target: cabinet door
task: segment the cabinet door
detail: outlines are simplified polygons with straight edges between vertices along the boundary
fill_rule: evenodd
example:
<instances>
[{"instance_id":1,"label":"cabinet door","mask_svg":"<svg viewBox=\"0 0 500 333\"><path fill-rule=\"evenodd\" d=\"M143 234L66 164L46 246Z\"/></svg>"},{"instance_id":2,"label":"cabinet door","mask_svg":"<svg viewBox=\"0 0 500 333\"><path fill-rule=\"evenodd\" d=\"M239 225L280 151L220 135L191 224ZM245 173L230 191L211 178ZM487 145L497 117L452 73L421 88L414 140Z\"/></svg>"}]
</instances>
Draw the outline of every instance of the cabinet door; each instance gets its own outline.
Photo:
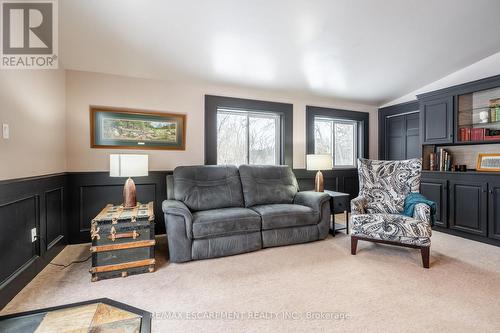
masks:
<instances>
[{"instance_id":1,"label":"cabinet door","mask_svg":"<svg viewBox=\"0 0 500 333\"><path fill-rule=\"evenodd\" d=\"M406 119L405 116L394 116L386 119L386 159L391 160L401 160L405 159L405 144L406 146L405 137L406 136L405 123Z\"/></svg>"},{"instance_id":2,"label":"cabinet door","mask_svg":"<svg viewBox=\"0 0 500 333\"><path fill-rule=\"evenodd\" d=\"M385 159L390 160L400 160L421 157L421 150L419 126L419 112L407 114L390 116L385 119Z\"/></svg>"},{"instance_id":3,"label":"cabinet door","mask_svg":"<svg viewBox=\"0 0 500 333\"><path fill-rule=\"evenodd\" d=\"M420 106L421 108L420 117L421 139L423 144L432 144L449 143L453 142L453 96L442 98L432 100L422 101Z\"/></svg>"},{"instance_id":4,"label":"cabinet door","mask_svg":"<svg viewBox=\"0 0 500 333\"><path fill-rule=\"evenodd\" d=\"M483 182L463 180L458 181L454 180L450 180L450 229L458 230L472 234L486 236L487 232L487 183Z\"/></svg>"},{"instance_id":5,"label":"cabinet door","mask_svg":"<svg viewBox=\"0 0 500 333\"><path fill-rule=\"evenodd\" d=\"M500 240L500 182L488 182L489 190L489 201L488 214L489 214L488 221L489 219L488 236L491 238Z\"/></svg>"},{"instance_id":6,"label":"cabinet door","mask_svg":"<svg viewBox=\"0 0 500 333\"><path fill-rule=\"evenodd\" d=\"M420 193L430 200L434 201L436 203L436 207L435 226L448 227L447 212L447 180L433 179L422 179Z\"/></svg>"},{"instance_id":7,"label":"cabinet door","mask_svg":"<svg viewBox=\"0 0 500 333\"><path fill-rule=\"evenodd\" d=\"M419 127L419 112L411 114L406 115L406 159L417 158L421 158L421 149Z\"/></svg>"}]
</instances>

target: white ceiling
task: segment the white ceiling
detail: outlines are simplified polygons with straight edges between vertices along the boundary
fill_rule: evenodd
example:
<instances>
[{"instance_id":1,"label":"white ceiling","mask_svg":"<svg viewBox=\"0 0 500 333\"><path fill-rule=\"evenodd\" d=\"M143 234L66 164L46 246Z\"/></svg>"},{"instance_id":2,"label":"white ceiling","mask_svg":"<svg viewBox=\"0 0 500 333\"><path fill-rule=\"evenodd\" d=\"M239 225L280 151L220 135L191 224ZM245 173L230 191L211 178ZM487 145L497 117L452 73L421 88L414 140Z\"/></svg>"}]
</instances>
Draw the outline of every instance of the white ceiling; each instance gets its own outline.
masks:
<instances>
[{"instance_id":1,"label":"white ceiling","mask_svg":"<svg viewBox=\"0 0 500 333\"><path fill-rule=\"evenodd\" d=\"M65 0L59 2L60 17L61 61L65 68L165 80L198 80L247 86L300 91L374 104L379 104L391 100L495 53L500 51L500 0L494 0L264 0L134 0Z\"/></svg>"}]
</instances>

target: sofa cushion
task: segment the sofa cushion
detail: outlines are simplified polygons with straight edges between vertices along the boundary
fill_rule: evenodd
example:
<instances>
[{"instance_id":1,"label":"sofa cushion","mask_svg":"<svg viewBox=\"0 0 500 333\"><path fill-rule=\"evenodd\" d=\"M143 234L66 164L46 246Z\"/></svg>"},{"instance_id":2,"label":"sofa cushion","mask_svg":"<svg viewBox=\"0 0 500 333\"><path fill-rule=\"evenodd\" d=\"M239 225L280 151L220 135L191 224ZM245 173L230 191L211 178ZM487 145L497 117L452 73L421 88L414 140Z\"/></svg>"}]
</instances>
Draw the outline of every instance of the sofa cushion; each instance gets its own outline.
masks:
<instances>
[{"instance_id":1,"label":"sofa cushion","mask_svg":"<svg viewBox=\"0 0 500 333\"><path fill-rule=\"evenodd\" d=\"M250 207L254 210L262 217L262 230L266 230L290 227L294 227L317 224L319 221L319 213L309 207L295 204L272 204L268 205L261 205Z\"/></svg>"},{"instance_id":2,"label":"sofa cushion","mask_svg":"<svg viewBox=\"0 0 500 333\"><path fill-rule=\"evenodd\" d=\"M224 236L241 233L253 232L261 230L261 217L255 212L250 209L244 208L222 208L220 209L206 210L193 213L193 226L192 224L193 235L195 239Z\"/></svg>"},{"instance_id":3,"label":"sofa cushion","mask_svg":"<svg viewBox=\"0 0 500 333\"><path fill-rule=\"evenodd\" d=\"M246 207L251 207L256 205L277 204L291 204L298 190L298 183L290 167L286 166L270 166L248 165L241 165L239 168L243 189L245 204Z\"/></svg>"},{"instance_id":4,"label":"sofa cushion","mask_svg":"<svg viewBox=\"0 0 500 333\"><path fill-rule=\"evenodd\" d=\"M177 167L174 171L174 193L175 199L181 201L191 210L195 211L231 207L244 207L243 194L238 169L234 166L186 166L184 167Z\"/></svg>"}]
</instances>

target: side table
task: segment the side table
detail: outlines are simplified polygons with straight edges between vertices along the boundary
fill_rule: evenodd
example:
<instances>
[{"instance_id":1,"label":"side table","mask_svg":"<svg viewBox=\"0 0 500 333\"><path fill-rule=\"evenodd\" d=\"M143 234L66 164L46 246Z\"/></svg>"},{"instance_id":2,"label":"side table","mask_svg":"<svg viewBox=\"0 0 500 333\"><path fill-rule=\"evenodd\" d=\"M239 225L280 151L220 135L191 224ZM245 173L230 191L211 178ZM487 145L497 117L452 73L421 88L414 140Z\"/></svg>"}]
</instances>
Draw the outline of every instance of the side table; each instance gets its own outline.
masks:
<instances>
[{"instance_id":1,"label":"side table","mask_svg":"<svg viewBox=\"0 0 500 333\"><path fill-rule=\"evenodd\" d=\"M323 191L330 196L330 205L331 213L333 217L332 221L332 225L330 229L330 232L334 237L336 232L342 230L346 229L346 234L349 234L349 222L350 200L350 195L347 193L333 191L327 190ZM335 214L339 213L344 213L345 215L346 225L335 223Z\"/></svg>"}]
</instances>

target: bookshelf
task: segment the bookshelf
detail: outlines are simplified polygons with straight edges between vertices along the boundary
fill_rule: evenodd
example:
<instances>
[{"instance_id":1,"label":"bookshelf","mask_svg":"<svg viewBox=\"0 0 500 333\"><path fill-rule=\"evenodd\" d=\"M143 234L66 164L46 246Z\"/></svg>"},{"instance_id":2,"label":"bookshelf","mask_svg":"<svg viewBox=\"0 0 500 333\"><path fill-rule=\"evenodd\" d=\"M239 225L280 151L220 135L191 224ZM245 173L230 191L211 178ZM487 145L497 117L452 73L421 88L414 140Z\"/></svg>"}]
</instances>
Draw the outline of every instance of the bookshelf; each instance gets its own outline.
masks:
<instances>
[{"instance_id":1,"label":"bookshelf","mask_svg":"<svg viewBox=\"0 0 500 333\"><path fill-rule=\"evenodd\" d=\"M458 95L457 100L457 141L460 143L466 143L470 142L475 143L487 142L487 143L500 141L500 88L495 88Z\"/></svg>"}]
</instances>

